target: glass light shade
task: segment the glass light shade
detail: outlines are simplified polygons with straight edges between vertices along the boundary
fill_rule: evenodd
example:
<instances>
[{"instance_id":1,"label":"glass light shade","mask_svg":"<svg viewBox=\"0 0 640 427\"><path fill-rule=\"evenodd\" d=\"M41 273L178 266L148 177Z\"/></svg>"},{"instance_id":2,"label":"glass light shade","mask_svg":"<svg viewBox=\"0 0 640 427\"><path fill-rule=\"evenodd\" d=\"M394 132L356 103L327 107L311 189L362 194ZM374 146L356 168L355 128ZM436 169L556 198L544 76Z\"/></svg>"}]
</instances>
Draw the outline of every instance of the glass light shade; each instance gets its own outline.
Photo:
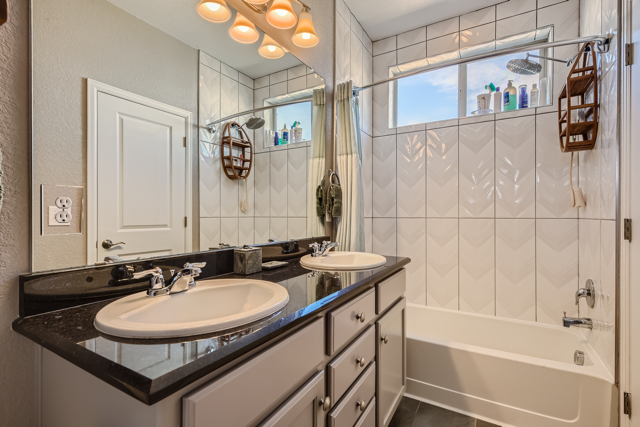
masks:
<instances>
[{"instance_id":1,"label":"glass light shade","mask_svg":"<svg viewBox=\"0 0 640 427\"><path fill-rule=\"evenodd\" d=\"M315 46L319 43L319 38L316 33L313 24L311 15L306 8L300 13L298 26L292 38L292 42L297 46L304 48L309 48Z\"/></svg>"},{"instance_id":2,"label":"glass light shade","mask_svg":"<svg viewBox=\"0 0 640 427\"><path fill-rule=\"evenodd\" d=\"M263 5L269 2L271 0L247 0L247 2L252 4L255 5Z\"/></svg>"},{"instance_id":3,"label":"glass light shade","mask_svg":"<svg viewBox=\"0 0 640 427\"><path fill-rule=\"evenodd\" d=\"M280 58L285 55L285 50L269 36L265 33L263 41L261 45L258 50L259 54L264 57L268 59L276 59Z\"/></svg>"},{"instance_id":4,"label":"glass light shade","mask_svg":"<svg viewBox=\"0 0 640 427\"><path fill-rule=\"evenodd\" d=\"M231 18L231 12L225 1L226 0L201 0L197 7L197 11L200 16L204 19L211 22L217 23L221 23L225 22Z\"/></svg>"},{"instance_id":5,"label":"glass light shade","mask_svg":"<svg viewBox=\"0 0 640 427\"><path fill-rule=\"evenodd\" d=\"M239 43L246 44L250 44L256 42L260 36L254 24L245 17L239 13L238 13L234 22L232 26L229 30L230 37Z\"/></svg>"},{"instance_id":6,"label":"glass light shade","mask_svg":"<svg viewBox=\"0 0 640 427\"><path fill-rule=\"evenodd\" d=\"M288 29L294 27L297 21L297 17L292 8L290 0L274 0L271 6L266 14L266 18L269 23L276 28L281 29Z\"/></svg>"}]
</instances>

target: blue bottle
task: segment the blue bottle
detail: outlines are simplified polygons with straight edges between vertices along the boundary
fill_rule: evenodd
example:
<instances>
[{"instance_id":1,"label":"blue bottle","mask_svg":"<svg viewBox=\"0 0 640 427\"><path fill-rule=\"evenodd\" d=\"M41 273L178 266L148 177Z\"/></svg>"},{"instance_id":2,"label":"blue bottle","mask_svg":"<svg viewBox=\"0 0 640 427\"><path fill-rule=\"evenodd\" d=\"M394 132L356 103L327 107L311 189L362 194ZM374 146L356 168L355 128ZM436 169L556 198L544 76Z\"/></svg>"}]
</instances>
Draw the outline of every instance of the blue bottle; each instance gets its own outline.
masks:
<instances>
[{"instance_id":1,"label":"blue bottle","mask_svg":"<svg viewBox=\"0 0 640 427\"><path fill-rule=\"evenodd\" d=\"M529 98L527 92L527 86L528 85L524 84L520 86L519 87L520 92L519 99L519 108L521 109L530 107L529 106Z\"/></svg>"},{"instance_id":2,"label":"blue bottle","mask_svg":"<svg viewBox=\"0 0 640 427\"><path fill-rule=\"evenodd\" d=\"M274 146L276 146L280 145L279 136L278 132L275 132L274 141Z\"/></svg>"}]
</instances>

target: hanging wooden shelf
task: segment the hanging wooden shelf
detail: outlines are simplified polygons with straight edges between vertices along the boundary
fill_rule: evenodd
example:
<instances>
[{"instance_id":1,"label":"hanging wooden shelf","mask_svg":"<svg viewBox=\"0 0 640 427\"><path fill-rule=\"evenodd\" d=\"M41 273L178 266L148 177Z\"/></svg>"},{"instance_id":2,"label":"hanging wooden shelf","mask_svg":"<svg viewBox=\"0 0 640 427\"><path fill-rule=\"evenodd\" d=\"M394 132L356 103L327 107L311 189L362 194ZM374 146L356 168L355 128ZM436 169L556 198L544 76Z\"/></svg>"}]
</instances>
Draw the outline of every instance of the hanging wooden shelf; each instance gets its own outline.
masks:
<instances>
[{"instance_id":1,"label":"hanging wooden shelf","mask_svg":"<svg viewBox=\"0 0 640 427\"><path fill-rule=\"evenodd\" d=\"M562 152L584 151L593 149L596 143L599 117L599 90L597 82L598 72L594 42L588 42L582 48L574 63L558 98L558 120L560 148ZM584 114L583 119L572 123L572 113L576 110L582 110ZM579 99L578 104L571 104L575 97ZM563 109L563 100L566 100L566 108ZM591 99L586 101L587 96Z\"/></svg>"},{"instance_id":2,"label":"hanging wooden shelf","mask_svg":"<svg viewBox=\"0 0 640 427\"><path fill-rule=\"evenodd\" d=\"M234 180L242 180L247 178L250 174L252 168L253 152L253 146L248 136L243 128L237 122L230 122L225 125L222 135L221 144L221 158L223 170L228 178Z\"/></svg>"}]
</instances>

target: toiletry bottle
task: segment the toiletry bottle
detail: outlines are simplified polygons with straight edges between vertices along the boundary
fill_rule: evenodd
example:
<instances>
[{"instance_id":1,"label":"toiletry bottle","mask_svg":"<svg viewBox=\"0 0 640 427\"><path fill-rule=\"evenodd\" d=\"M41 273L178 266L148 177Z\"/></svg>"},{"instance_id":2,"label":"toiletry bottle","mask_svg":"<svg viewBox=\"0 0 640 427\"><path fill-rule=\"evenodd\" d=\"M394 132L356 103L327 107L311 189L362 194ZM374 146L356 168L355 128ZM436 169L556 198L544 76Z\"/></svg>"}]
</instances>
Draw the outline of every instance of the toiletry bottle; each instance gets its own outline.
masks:
<instances>
[{"instance_id":1,"label":"toiletry bottle","mask_svg":"<svg viewBox=\"0 0 640 427\"><path fill-rule=\"evenodd\" d=\"M297 141L302 141L303 139L303 130L301 126L300 128L300 122L297 122L297 123L294 129L296 140Z\"/></svg>"},{"instance_id":2,"label":"toiletry bottle","mask_svg":"<svg viewBox=\"0 0 640 427\"><path fill-rule=\"evenodd\" d=\"M504 111L508 111L515 110L517 106L517 92L516 88L512 84L514 80L509 80L508 85L504 92L504 102L503 107Z\"/></svg>"},{"instance_id":3,"label":"toiletry bottle","mask_svg":"<svg viewBox=\"0 0 640 427\"><path fill-rule=\"evenodd\" d=\"M291 127L289 131L289 139L292 144L296 142L294 129L296 121L294 123Z\"/></svg>"},{"instance_id":4,"label":"toiletry bottle","mask_svg":"<svg viewBox=\"0 0 640 427\"><path fill-rule=\"evenodd\" d=\"M274 135L274 146L276 146L280 145L280 141L278 132L275 132Z\"/></svg>"},{"instance_id":5,"label":"toiletry bottle","mask_svg":"<svg viewBox=\"0 0 640 427\"><path fill-rule=\"evenodd\" d=\"M519 108L521 109L525 108L528 108L528 101L527 86L528 85L524 84L520 86L519 87Z\"/></svg>"},{"instance_id":6,"label":"toiletry bottle","mask_svg":"<svg viewBox=\"0 0 640 427\"><path fill-rule=\"evenodd\" d=\"M548 78L546 77L540 80L539 93L539 106L549 105L549 101L547 97L548 89Z\"/></svg>"},{"instance_id":7,"label":"toiletry bottle","mask_svg":"<svg viewBox=\"0 0 640 427\"><path fill-rule=\"evenodd\" d=\"M494 95L494 113L497 112L501 112L502 110L502 101L503 95L501 91L500 92L500 87L497 87L495 92Z\"/></svg>"},{"instance_id":8,"label":"toiletry bottle","mask_svg":"<svg viewBox=\"0 0 640 427\"><path fill-rule=\"evenodd\" d=\"M529 102L530 107L537 107L539 104L539 91L536 83L532 83L532 89L530 93Z\"/></svg>"},{"instance_id":9,"label":"toiletry bottle","mask_svg":"<svg viewBox=\"0 0 640 427\"><path fill-rule=\"evenodd\" d=\"M284 124L284 126L281 132L282 140L282 144L286 145L287 144L289 143L289 133L286 124Z\"/></svg>"}]
</instances>

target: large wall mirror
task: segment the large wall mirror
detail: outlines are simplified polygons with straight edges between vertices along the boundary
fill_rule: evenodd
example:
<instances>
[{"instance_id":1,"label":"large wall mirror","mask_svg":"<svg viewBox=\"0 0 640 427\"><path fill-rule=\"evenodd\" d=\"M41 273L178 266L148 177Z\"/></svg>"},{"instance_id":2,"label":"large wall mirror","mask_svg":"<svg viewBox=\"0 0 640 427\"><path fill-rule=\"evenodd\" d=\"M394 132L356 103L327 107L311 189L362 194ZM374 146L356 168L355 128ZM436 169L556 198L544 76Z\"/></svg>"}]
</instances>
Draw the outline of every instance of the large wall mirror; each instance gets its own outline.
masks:
<instances>
[{"instance_id":1,"label":"large wall mirror","mask_svg":"<svg viewBox=\"0 0 640 427\"><path fill-rule=\"evenodd\" d=\"M239 15L232 8L230 20L217 24L207 21L196 11L197 1L178 2L167 0L93 0L88 2L32 0L33 59L33 151L32 225L34 271L89 265L109 259L126 260L177 254L248 244L257 244L324 235L324 230L314 208L316 182L324 173L324 77L280 47L259 29L257 41L247 44L233 40L229 31ZM243 133L251 142L251 151L224 145L225 128L234 138ZM236 170L250 171L246 179L228 179L221 157L228 156ZM226 125L236 121L242 128Z\"/></svg>"}]
</instances>

